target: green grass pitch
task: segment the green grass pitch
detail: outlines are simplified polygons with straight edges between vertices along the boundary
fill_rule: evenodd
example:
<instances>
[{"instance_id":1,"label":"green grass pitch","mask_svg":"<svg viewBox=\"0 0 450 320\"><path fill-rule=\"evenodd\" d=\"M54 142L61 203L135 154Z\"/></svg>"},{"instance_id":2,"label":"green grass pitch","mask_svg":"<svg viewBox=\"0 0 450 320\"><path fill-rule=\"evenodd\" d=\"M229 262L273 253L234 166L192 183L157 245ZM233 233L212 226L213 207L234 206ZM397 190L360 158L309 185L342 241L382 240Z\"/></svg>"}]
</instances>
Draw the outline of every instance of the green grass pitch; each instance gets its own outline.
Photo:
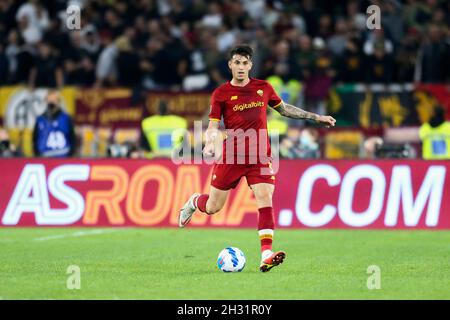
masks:
<instances>
[{"instance_id":1,"label":"green grass pitch","mask_svg":"<svg viewBox=\"0 0 450 320\"><path fill-rule=\"evenodd\" d=\"M124 228L120 229L64 228L2 228L0 232L0 299L205 299L450 299L450 231L403 231L339 230L275 230L275 248L287 251L287 258L282 265L265 274L259 272L259 241L255 229L166 229ZM242 273L221 273L216 266L217 254L226 246L235 246L243 250L248 260ZM381 270L381 288L372 290L367 289L367 267L376 264ZM67 290L66 283L68 278L67 269L71 265L80 266L81 289Z\"/></svg>"}]
</instances>

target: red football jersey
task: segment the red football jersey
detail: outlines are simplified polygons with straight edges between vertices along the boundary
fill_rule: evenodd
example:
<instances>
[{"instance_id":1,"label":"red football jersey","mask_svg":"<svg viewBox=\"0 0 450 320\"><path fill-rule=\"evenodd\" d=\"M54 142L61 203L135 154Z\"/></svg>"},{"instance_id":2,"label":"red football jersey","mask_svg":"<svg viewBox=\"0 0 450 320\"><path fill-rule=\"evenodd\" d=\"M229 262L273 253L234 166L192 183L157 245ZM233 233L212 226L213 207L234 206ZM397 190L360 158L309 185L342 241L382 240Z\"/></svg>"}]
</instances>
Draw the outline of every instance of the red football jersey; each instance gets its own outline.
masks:
<instances>
[{"instance_id":1,"label":"red football jersey","mask_svg":"<svg viewBox=\"0 0 450 320\"><path fill-rule=\"evenodd\" d=\"M255 163L255 156L257 156L257 163L266 163L271 157L271 152L267 129L267 107L277 108L282 101L268 82L264 80L250 78L250 82L243 87L231 85L230 81L220 86L213 92L211 100L211 108L209 119L213 121L220 121L223 116L227 136L223 146L223 162L226 163L226 146L232 141L234 152L234 159L241 158L245 158L245 163ZM255 141L249 141L255 138L256 133L256 148Z\"/></svg>"}]
</instances>

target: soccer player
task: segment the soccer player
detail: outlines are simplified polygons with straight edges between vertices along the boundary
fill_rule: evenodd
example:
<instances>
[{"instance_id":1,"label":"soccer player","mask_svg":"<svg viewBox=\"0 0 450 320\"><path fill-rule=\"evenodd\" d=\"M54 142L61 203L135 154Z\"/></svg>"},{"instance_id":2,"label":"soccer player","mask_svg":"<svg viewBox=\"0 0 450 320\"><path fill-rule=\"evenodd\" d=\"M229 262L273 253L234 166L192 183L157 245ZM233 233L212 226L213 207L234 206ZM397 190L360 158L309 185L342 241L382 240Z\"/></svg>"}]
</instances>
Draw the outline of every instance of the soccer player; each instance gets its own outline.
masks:
<instances>
[{"instance_id":1,"label":"soccer player","mask_svg":"<svg viewBox=\"0 0 450 320\"><path fill-rule=\"evenodd\" d=\"M241 177L245 176L248 184L254 194L259 212L258 225L258 230L261 246L261 257L260 271L265 272L282 263L286 255L284 251L272 251L272 242L274 230L274 219L272 203L272 197L274 190L275 177L271 165L271 154L269 141L267 135L267 126L266 111L267 107L273 108L283 116L296 119L307 119L329 127L335 125L335 119L330 116L324 116L308 112L282 101L267 81L250 78L249 73L252 67L252 49L245 45L239 45L231 50L228 65L232 73L232 79L219 87L212 94L208 128L205 134L206 142L203 152L204 156L209 157L215 156L215 141L219 133L219 124L223 116L227 136L223 144L222 161L216 162L214 166L210 190L209 194L193 194L180 211L179 218L179 227L185 227L191 219L196 209L210 215L218 212L223 206L231 189L236 187ZM247 132L256 132L255 140L246 145ZM257 147L258 156L256 162L250 150L250 144ZM263 143L258 143L264 135ZM263 175L263 169L269 172ZM229 149L230 141L233 145ZM241 148L242 143L245 147Z\"/></svg>"}]
</instances>

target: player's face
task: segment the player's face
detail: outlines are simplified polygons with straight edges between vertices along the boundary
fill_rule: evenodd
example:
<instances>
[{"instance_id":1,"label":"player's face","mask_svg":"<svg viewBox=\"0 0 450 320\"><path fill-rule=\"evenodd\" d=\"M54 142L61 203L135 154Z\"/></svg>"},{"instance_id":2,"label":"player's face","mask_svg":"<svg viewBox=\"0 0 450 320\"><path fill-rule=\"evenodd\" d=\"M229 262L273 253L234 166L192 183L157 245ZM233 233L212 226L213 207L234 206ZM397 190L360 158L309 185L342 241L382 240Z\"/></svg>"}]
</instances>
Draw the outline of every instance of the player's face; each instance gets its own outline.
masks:
<instances>
[{"instance_id":1,"label":"player's face","mask_svg":"<svg viewBox=\"0 0 450 320\"><path fill-rule=\"evenodd\" d=\"M244 81L249 77L249 71L251 70L252 64L252 63L247 57L239 55L237 55L237 54L233 56L231 60L229 60L228 65L231 70L233 78L239 82Z\"/></svg>"}]
</instances>

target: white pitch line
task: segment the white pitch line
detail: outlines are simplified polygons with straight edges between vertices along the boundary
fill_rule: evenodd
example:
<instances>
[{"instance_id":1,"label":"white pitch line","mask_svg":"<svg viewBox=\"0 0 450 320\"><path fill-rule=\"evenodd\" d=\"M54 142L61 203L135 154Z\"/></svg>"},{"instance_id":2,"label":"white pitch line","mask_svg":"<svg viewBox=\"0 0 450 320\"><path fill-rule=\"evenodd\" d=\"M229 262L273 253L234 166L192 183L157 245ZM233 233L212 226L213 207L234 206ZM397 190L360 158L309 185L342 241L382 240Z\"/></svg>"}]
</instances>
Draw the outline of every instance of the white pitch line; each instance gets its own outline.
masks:
<instances>
[{"instance_id":1,"label":"white pitch line","mask_svg":"<svg viewBox=\"0 0 450 320\"><path fill-rule=\"evenodd\" d=\"M117 229L95 229L97 230L82 231L78 231L73 233L54 235L43 237L41 237L33 239L35 241L43 241L59 239L67 238L72 237L81 237L85 236L102 234L109 233L117 231Z\"/></svg>"}]
</instances>

